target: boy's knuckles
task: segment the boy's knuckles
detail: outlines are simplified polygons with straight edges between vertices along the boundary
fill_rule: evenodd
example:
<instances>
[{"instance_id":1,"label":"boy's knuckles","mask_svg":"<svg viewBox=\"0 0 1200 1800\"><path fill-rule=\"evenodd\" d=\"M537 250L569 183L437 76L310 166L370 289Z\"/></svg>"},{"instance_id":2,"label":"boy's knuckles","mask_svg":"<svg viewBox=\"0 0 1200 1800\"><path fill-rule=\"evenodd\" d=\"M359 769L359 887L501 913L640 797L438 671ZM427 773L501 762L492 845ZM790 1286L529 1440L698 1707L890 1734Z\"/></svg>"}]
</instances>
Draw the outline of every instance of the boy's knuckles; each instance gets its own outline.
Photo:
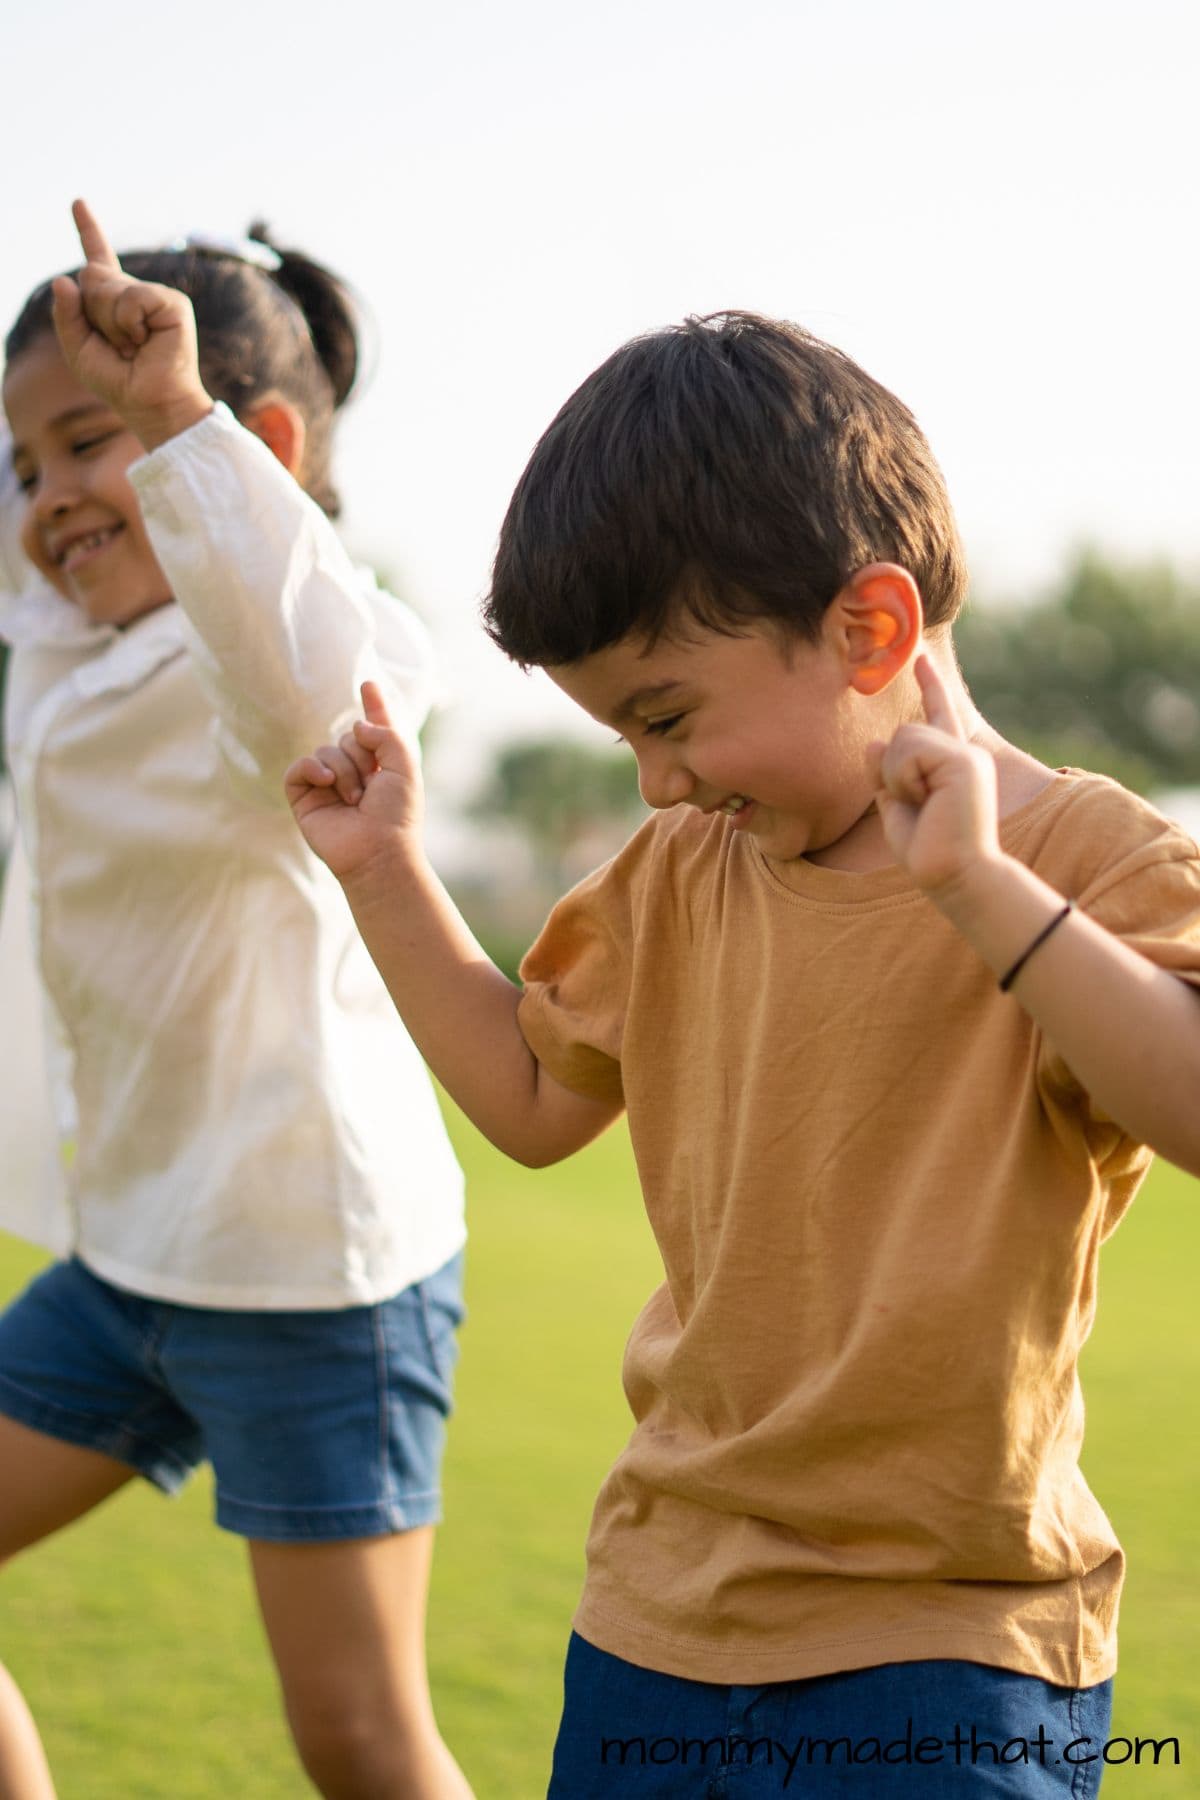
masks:
<instances>
[{"instance_id":1,"label":"boy's knuckles","mask_svg":"<svg viewBox=\"0 0 1200 1800\"><path fill-rule=\"evenodd\" d=\"M339 741L339 747L345 756L361 770L369 769L373 760L372 753L360 744L352 732L346 732Z\"/></svg>"}]
</instances>

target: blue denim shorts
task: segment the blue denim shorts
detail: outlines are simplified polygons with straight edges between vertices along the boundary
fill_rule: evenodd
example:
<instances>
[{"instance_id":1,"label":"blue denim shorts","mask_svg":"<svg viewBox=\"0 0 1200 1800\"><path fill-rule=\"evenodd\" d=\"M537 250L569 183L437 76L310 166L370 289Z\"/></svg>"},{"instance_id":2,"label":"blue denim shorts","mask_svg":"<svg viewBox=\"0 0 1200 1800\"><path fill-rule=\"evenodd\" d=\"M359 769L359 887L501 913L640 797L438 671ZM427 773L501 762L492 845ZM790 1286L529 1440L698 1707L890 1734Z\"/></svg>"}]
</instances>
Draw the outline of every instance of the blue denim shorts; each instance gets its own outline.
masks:
<instances>
[{"instance_id":1,"label":"blue denim shorts","mask_svg":"<svg viewBox=\"0 0 1200 1800\"><path fill-rule=\"evenodd\" d=\"M440 1469L462 1309L462 1253L437 1272L380 1304L330 1311L254 1312L182 1306L137 1296L101 1280L76 1259L49 1267L0 1315L0 1411L28 1427L125 1462L165 1492L175 1492L206 1458L214 1466L217 1524L244 1536L268 1541L339 1540L387 1534L436 1522L441 1516Z\"/></svg>"},{"instance_id":2,"label":"blue denim shorts","mask_svg":"<svg viewBox=\"0 0 1200 1800\"><path fill-rule=\"evenodd\" d=\"M898 1663L767 1686L723 1686L679 1678L637 1667L596 1648L574 1633L567 1654L564 1707L548 1800L759 1800L845 1797L874 1800L1091 1800L1098 1793L1111 1712L1111 1681L1085 1689L1064 1688L1000 1668L949 1660Z\"/></svg>"}]
</instances>

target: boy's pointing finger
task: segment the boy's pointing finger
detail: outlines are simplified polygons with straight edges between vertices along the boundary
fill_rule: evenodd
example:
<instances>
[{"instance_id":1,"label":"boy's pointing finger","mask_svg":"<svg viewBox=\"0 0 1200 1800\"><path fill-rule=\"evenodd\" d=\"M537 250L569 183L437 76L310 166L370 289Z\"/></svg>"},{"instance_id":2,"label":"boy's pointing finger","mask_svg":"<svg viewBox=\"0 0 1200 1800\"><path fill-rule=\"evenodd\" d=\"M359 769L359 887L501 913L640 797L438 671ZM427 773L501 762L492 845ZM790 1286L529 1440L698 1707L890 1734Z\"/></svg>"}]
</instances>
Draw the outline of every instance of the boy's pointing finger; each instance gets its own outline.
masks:
<instances>
[{"instance_id":1,"label":"boy's pointing finger","mask_svg":"<svg viewBox=\"0 0 1200 1800\"><path fill-rule=\"evenodd\" d=\"M107 267L119 271L120 267L119 259L87 203L78 198L72 205L72 213L86 261L90 264Z\"/></svg>"},{"instance_id":2,"label":"boy's pointing finger","mask_svg":"<svg viewBox=\"0 0 1200 1800\"><path fill-rule=\"evenodd\" d=\"M914 662L914 672L921 691L926 719L931 725L955 738L965 739L966 734L955 710L948 691L934 663L928 654L922 653Z\"/></svg>"},{"instance_id":3,"label":"boy's pointing finger","mask_svg":"<svg viewBox=\"0 0 1200 1800\"><path fill-rule=\"evenodd\" d=\"M362 683L360 690L365 715L368 722L376 726L391 727L391 721L381 689L376 682L369 680Z\"/></svg>"}]
</instances>

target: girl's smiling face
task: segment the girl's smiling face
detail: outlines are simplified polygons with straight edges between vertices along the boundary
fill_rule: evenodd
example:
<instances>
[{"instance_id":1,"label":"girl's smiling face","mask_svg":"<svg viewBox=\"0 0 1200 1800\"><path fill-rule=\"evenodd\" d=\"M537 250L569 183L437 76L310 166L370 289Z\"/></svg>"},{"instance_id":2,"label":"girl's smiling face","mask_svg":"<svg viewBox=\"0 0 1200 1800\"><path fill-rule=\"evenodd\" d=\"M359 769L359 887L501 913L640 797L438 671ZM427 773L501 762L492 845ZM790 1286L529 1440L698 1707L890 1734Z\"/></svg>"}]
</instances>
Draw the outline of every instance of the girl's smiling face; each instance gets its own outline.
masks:
<instances>
[{"instance_id":1,"label":"girl's smiling face","mask_svg":"<svg viewBox=\"0 0 1200 1800\"><path fill-rule=\"evenodd\" d=\"M21 535L22 547L35 568L95 623L122 626L171 600L170 587L153 551L126 469L144 451L122 420L72 376L53 335L47 333L21 351L4 373L3 399L12 435L12 463L25 495L26 506Z\"/></svg>"}]
</instances>

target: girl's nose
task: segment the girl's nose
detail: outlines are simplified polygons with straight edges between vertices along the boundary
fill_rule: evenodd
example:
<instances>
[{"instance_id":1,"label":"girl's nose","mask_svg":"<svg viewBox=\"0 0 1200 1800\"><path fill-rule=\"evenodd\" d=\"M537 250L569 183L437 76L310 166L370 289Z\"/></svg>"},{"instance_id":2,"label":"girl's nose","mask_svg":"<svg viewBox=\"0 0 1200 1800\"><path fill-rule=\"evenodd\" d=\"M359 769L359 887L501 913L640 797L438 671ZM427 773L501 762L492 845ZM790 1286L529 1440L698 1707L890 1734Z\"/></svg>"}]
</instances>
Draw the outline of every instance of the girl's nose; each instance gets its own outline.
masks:
<instances>
[{"instance_id":1,"label":"girl's nose","mask_svg":"<svg viewBox=\"0 0 1200 1800\"><path fill-rule=\"evenodd\" d=\"M49 520L67 510L78 497L78 484L74 479L69 465L47 463L39 473L37 482L30 497L31 510L39 520Z\"/></svg>"}]
</instances>

